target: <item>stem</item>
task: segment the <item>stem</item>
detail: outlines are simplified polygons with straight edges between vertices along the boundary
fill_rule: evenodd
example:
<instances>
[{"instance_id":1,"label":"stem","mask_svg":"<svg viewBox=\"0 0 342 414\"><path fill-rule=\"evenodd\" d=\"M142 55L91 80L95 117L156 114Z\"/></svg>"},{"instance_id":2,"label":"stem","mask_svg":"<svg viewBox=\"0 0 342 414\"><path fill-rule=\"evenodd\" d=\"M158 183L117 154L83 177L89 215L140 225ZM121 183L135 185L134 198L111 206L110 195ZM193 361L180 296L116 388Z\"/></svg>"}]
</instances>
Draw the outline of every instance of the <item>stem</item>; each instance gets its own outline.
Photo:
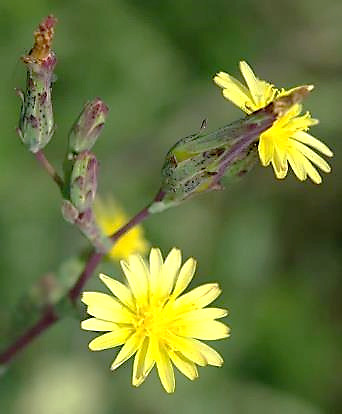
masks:
<instances>
[{"instance_id":1,"label":"stem","mask_svg":"<svg viewBox=\"0 0 342 414\"><path fill-rule=\"evenodd\" d=\"M114 243L124 234L147 218L150 214L149 210L149 205L143 209L126 224L117 231L113 233L110 237L110 238L113 242Z\"/></svg>"},{"instance_id":2,"label":"stem","mask_svg":"<svg viewBox=\"0 0 342 414\"><path fill-rule=\"evenodd\" d=\"M45 155L43 151L44 150L40 150L34 154L37 160L40 164L52 178L61 190L63 190L64 183L63 180L52 165L48 160Z\"/></svg>"},{"instance_id":3,"label":"stem","mask_svg":"<svg viewBox=\"0 0 342 414\"><path fill-rule=\"evenodd\" d=\"M90 255L84 269L75 284L69 292L69 297L72 302L75 302L80 294L85 284L91 276L93 272L104 256L106 254L102 253L93 251ZM127 223L109 237L112 242L113 242L112 247L117 241L121 237L131 229L140 223L149 216L148 206L143 209L137 214Z\"/></svg>"},{"instance_id":4,"label":"stem","mask_svg":"<svg viewBox=\"0 0 342 414\"><path fill-rule=\"evenodd\" d=\"M84 270L83 270L74 286L71 288L68 294L69 297L72 302L75 302L80 294L83 288L83 287L87 281L91 276L93 272L102 259L104 255L103 253L98 253L94 251L90 254L90 255L85 265Z\"/></svg>"},{"instance_id":5,"label":"stem","mask_svg":"<svg viewBox=\"0 0 342 414\"><path fill-rule=\"evenodd\" d=\"M0 355L0 364L4 364L9 362L17 353L31 343L32 340L46 330L51 325L58 320L58 315L54 313L53 309L49 308L43 314L36 324L27 331L5 351Z\"/></svg>"},{"instance_id":6,"label":"stem","mask_svg":"<svg viewBox=\"0 0 342 414\"><path fill-rule=\"evenodd\" d=\"M248 129L244 130L244 128L241 133L241 139L236 142L222 159L221 164L216 175L212 185L214 186L219 184L220 180L224 175L229 165L233 163L239 155L249 147L259 136L263 132L267 129L271 127L277 116L273 112L273 104L270 105L260 110L249 116L249 118L259 116L259 114L268 114L268 116L253 125L254 124L250 124Z\"/></svg>"},{"instance_id":7,"label":"stem","mask_svg":"<svg viewBox=\"0 0 342 414\"><path fill-rule=\"evenodd\" d=\"M52 308L48 308L43 314L36 324L27 331L5 351L0 354L0 365L10 362L16 354L30 344L34 339L45 331L49 327L59 320L59 317ZM68 293L69 298L71 302L75 303L81 292L85 284L89 279L99 263L100 263L105 254L96 252L95 250L92 250L85 265L83 270L74 286L70 290ZM135 226L139 224L148 217L149 217L150 213L148 210L149 206L147 206L134 216L131 220L110 236L110 238L114 244L126 233Z\"/></svg>"}]
</instances>

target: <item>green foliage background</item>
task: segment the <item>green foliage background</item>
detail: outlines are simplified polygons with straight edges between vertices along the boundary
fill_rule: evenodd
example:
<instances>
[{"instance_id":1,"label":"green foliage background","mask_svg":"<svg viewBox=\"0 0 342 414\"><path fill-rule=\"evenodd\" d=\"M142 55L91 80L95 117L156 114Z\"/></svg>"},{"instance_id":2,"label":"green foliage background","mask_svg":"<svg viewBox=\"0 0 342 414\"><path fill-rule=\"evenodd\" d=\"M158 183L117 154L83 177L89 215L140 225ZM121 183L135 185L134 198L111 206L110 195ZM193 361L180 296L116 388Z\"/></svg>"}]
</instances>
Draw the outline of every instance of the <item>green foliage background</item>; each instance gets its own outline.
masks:
<instances>
[{"instance_id":1,"label":"green foliage background","mask_svg":"<svg viewBox=\"0 0 342 414\"><path fill-rule=\"evenodd\" d=\"M339 0L297 1L276 2L269 0L210 1L66 0L11 0L0 3L0 128L1 134L0 175L0 329L1 345L6 346L7 325L18 301L38 276L57 269L59 264L85 247L86 243L76 230L61 219L59 192L20 143L14 131L19 113L19 103L12 88L24 85L25 71L18 59L32 45L32 32L43 16L52 13L59 18L55 46L59 60L54 95L55 116L58 129L46 152L53 164L60 165L64 155L67 132L85 101L96 96L103 98L110 108L110 117L95 150L101 162L100 194L112 194L132 215L148 202L158 187L163 156L176 140L198 130L203 119L208 117L208 129L213 130L241 116L240 112L223 99L212 78L216 71L223 70L238 76L238 60L246 59L261 77L284 87L312 83L317 87L305 104L321 122L311 132L334 149L333 169L319 187L309 182L299 183L291 174L285 181L275 181L272 170L257 166L241 183L225 191L202 196L179 207L153 217L145 224L146 234L152 245L160 246L165 254L173 246L181 247L186 257L193 255L200 262L195 285L207 281L219 281L224 291L216 305L230 308L231 339L216 343L226 362L222 369L208 368L200 370L200 379L193 383L178 375L175 395L169 396L163 392L154 373L139 390L130 386L131 367L128 363L113 374L108 370L114 351L92 353L86 348L91 334L80 331L78 320L70 317L54 326L19 356L0 380L0 411L8 414L121 413L203 413L207 412L301 414L338 413L342 408L341 370L342 320L341 293L342 202L341 173L342 19L342 4ZM14 338L21 332L20 326L12 322L10 330ZM106 264L106 271L118 277L119 269ZM100 287L95 278L86 287Z\"/></svg>"}]
</instances>

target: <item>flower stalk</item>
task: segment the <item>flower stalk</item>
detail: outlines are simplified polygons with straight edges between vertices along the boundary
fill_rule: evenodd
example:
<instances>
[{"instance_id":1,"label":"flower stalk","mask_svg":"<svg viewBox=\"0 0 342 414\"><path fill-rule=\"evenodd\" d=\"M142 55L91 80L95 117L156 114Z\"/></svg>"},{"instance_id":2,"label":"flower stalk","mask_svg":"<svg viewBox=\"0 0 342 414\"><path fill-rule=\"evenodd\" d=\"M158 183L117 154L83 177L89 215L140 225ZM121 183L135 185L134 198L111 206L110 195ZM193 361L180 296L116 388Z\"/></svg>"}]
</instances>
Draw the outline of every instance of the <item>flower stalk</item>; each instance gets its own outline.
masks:
<instances>
[{"instance_id":1,"label":"flower stalk","mask_svg":"<svg viewBox=\"0 0 342 414\"><path fill-rule=\"evenodd\" d=\"M46 157L43 151L44 150L39 150L34 154L36 159L38 162L58 186L62 192L64 187L64 182L60 175L59 175L55 169Z\"/></svg>"}]
</instances>

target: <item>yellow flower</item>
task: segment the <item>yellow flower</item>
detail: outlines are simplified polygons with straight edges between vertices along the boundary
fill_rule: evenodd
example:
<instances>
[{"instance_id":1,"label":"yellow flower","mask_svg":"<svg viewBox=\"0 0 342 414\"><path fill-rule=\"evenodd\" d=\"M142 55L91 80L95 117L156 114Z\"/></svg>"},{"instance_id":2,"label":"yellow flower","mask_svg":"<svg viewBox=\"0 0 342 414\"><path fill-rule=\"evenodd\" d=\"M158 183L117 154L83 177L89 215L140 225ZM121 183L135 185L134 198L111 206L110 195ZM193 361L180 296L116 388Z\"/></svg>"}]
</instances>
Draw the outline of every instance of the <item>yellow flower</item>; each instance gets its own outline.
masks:
<instances>
[{"instance_id":1,"label":"yellow flower","mask_svg":"<svg viewBox=\"0 0 342 414\"><path fill-rule=\"evenodd\" d=\"M262 165L266 167L271 163L278 179L283 179L287 175L289 163L298 179L302 181L309 177L314 183L319 184L322 180L314 165L327 173L331 170L329 165L323 158L313 151L310 147L329 157L333 156L332 151L323 143L306 132L309 127L319 122L311 117L308 111L304 115L300 115L302 108L301 104L295 104L291 109L275 122L272 127L260 135L258 150ZM247 87L228 74L220 71L214 78L215 83L223 89L223 96L248 114L264 107L277 98L288 94L291 90L278 89L268 82L258 79L246 62L242 61L240 65L240 70L246 82Z\"/></svg>"},{"instance_id":2,"label":"yellow flower","mask_svg":"<svg viewBox=\"0 0 342 414\"><path fill-rule=\"evenodd\" d=\"M173 364L187 377L192 380L198 377L196 365L203 366L209 365L222 366L223 358L213 349L199 340L214 340L229 337L229 329L224 323L215 320L227 316L227 311L221 308L204 308L217 298L221 291L217 283L204 284L181 296L192 280L197 262L191 257L181 267L181 251L175 248L171 250L164 262L160 250L155 248L150 250L149 265L138 255L130 256L127 262L121 260L121 265L127 281L127 285L100 273L100 278L115 297L97 292L83 292L82 301L88 306L87 311L93 317L82 322L81 327L86 330L101 331L107 332L89 342L89 350L96 351L123 345L111 366L112 371L134 355L132 385L137 386L142 384L155 364L162 384L167 392L174 392L175 386Z\"/></svg>"},{"instance_id":3,"label":"yellow flower","mask_svg":"<svg viewBox=\"0 0 342 414\"><path fill-rule=\"evenodd\" d=\"M102 230L107 235L111 235L129 221L128 218L124 212L113 199L109 198L105 201L101 200L96 200L94 208L97 223ZM149 244L144 238L142 226L136 226L119 239L108 253L108 256L115 261L128 258L132 254L138 253L145 254L148 250Z\"/></svg>"}]
</instances>

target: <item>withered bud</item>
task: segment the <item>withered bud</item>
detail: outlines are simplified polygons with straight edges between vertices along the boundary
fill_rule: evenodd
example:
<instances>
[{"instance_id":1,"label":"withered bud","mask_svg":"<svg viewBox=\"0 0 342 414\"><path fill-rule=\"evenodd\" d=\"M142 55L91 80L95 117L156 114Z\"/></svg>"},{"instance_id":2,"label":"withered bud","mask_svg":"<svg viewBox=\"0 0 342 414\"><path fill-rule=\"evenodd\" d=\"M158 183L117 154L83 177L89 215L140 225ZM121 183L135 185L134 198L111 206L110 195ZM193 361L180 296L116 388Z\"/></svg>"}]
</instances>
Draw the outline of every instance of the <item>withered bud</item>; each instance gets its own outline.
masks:
<instances>
[{"instance_id":1,"label":"withered bud","mask_svg":"<svg viewBox=\"0 0 342 414\"><path fill-rule=\"evenodd\" d=\"M54 32L54 27L57 21L53 16L47 16L42 22L34 33L35 41L34 45L29 54L22 57L22 60L27 68L27 78L26 91L17 93L22 100L22 104L19 125L17 129L18 133L24 144L28 147L31 152L35 153L45 147L52 137L54 132L54 124L51 95L51 86L54 77L53 72L56 62L56 58L54 53L51 49L51 45Z\"/></svg>"}]
</instances>

